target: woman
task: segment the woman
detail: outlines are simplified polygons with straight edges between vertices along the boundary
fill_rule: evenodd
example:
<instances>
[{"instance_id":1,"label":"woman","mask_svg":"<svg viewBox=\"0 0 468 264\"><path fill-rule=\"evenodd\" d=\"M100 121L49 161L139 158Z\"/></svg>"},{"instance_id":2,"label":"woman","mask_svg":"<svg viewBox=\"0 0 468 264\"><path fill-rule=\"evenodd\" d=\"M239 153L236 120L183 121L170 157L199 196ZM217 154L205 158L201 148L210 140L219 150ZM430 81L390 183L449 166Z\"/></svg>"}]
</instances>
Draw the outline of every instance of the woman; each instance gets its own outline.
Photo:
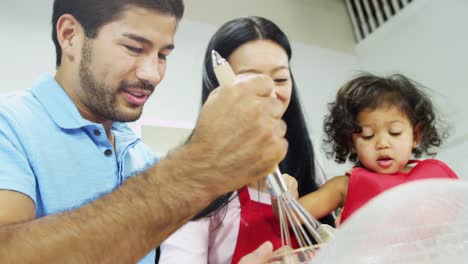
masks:
<instances>
[{"instance_id":1,"label":"woman","mask_svg":"<svg viewBox=\"0 0 468 264\"><path fill-rule=\"evenodd\" d=\"M275 84L274 95L283 105L283 119L287 125L286 139L289 143L288 153L279 166L282 172L293 176L297 180L299 197L318 189L315 174L313 149L298 97L297 91L290 68L291 50L289 41L284 33L272 22L262 17L244 17L227 22L216 32L209 42L204 59L202 96L202 104L206 101L210 93L219 86L213 70L210 51L215 50L223 57L227 59L236 75L263 74L271 78ZM237 263L241 257L255 249L267 240L271 241L276 250L281 244L279 224L272 211L271 200L264 182L258 182L242 188L234 193L228 193L220 197L196 216L193 220L184 226L162 244L160 263ZM334 226L334 218L328 214L321 222Z\"/></svg>"}]
</instances>

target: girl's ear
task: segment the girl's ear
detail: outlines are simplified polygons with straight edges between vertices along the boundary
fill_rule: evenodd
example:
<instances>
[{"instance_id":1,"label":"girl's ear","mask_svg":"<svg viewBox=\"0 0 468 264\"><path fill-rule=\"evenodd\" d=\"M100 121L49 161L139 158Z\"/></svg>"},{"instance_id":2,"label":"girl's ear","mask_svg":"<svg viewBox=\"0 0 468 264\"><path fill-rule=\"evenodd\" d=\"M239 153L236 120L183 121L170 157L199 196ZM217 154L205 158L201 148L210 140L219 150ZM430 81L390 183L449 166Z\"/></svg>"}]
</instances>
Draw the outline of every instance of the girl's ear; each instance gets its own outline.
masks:
<instances>
[{"instance_id":1,"label":"girl's ear","mask_svg":"<svg viewBox=\"0 0 468 264\"><path fill-rule=\"evenodd\" d=\"M413 148L415 148L420 145L420 144L422 140L422 128L421 124L417 124L419 125L416 125L413 131Z\"/></svg>"}]
</instances>

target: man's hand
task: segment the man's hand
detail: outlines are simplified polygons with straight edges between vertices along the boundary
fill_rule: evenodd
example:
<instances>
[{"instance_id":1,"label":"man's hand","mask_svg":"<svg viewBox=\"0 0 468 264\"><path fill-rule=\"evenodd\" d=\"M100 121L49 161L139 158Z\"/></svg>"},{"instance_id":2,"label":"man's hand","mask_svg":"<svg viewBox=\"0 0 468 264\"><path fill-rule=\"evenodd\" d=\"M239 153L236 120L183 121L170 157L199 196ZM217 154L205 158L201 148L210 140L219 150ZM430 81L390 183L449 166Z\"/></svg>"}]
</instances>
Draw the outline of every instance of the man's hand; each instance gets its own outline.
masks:
<instances>
[{"instance_id":1,"label":"man's hand","mask_svg":"<svg viewBox=\"0 0 468 264\"><path fill-rule=\"evenodd\" d=\"M240 187L257 180L271 172L284 157L287 151L287 142L284 137L286 132L286 124L281 120L282 110L282 103L271 96L274 84L271 78L258 74L249 75L237 76L235 81L232 85L219 87L210 95L203 107L193 135L187 147L193 149L193 155L197 155L199 166L206 169L203 180L213 184L211 187L220 194Z\"/></svg>"}]
</instances>

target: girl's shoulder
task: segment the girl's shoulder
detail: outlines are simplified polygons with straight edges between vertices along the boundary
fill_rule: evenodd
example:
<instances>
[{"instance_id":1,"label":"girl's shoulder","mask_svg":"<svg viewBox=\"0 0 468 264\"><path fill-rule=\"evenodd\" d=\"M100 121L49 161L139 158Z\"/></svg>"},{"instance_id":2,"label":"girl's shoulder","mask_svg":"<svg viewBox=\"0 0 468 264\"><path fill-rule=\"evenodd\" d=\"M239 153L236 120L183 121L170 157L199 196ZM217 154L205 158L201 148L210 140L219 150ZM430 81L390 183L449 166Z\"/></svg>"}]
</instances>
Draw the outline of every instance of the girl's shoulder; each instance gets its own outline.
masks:
<instances>
[{"instance_id":1,"label":"girl's shoulder","mask_svg":"<svg viewBox=\"0 0 468 264\"><path fill-rule=\"evenodd\" d=\"M416 165L412 168L412 171L416 169L419 170L423 170L430 171L439 170L443 171L446 176L450 178L459 178L455 172L445 163L439 160L435 159L424 159L426 160L422 160L416 161Z\"/></svg>"}]
</instances>

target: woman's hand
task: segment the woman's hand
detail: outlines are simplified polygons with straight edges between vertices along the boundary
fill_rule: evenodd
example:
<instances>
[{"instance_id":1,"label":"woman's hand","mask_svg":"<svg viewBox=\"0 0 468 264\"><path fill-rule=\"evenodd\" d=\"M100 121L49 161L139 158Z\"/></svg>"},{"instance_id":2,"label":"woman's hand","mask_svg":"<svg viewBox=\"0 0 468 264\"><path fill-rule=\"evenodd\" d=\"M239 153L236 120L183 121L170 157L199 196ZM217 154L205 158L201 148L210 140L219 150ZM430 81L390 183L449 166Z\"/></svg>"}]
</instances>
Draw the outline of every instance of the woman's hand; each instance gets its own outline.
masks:
<instances>
[{"instance_id":1,"label":"woman's hand","mask_svg":"<svg viewBox=\"0 0 468 264\"><path fill-rule=\"evenodd\" d=\"M240 260L238 264L267 264L269 259L273 258L275 256L284 254L293 250L293 248L286 246L284 246L278 249L273 252L273 247L271 243L272 242L267 241L260 246L254 251L246 255Z\"/></svg>"},{"instance_id":2,"label":"woman's hand","mask_svg":"<svg viewBox=\"0 0 468 264\"><path fill-rule=\"evenodd\" d=\"M285 183L287 187L287 191L290 192L295 199L298 199L299 196L298 191L298 183L296 179L292 176L287 174L284 174L282 175L285 181Z\"/></svg>"},{"instance_id":3,"label":"woman's hand","mask_svg":"<svg viewBox=\"0 0 468 264\"><path fill-rule=\"evenodd\" d=\"M269 258L271 258L273 253L273 247L271 243L272 242L267 241L260 246L254 251L246 255L240 260L238 264L266 264Z\"/></svg>"}]
</instances>

